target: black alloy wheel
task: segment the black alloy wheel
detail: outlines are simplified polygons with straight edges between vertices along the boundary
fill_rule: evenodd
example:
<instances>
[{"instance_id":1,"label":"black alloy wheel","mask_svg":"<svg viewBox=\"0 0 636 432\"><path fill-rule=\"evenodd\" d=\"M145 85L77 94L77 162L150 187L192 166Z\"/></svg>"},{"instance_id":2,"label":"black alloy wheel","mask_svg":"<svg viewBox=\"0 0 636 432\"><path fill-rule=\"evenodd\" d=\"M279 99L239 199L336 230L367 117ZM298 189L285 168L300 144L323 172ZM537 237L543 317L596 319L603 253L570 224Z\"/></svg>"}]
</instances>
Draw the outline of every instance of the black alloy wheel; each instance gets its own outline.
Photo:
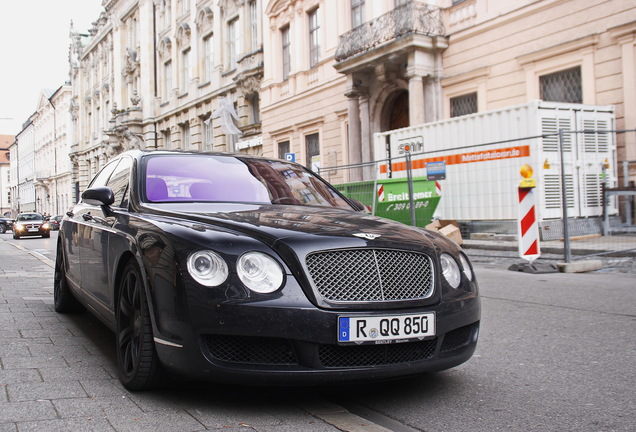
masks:
<instances>
[{"instance_id":1,"label":"black alloy wheel","mask_svg":"<svg viewBox=\"0 0 636 432\"><path fill-rule=\"evenodd\" d=\"M56 312L61 313L69 313L83 311L83 307L70 290L66 277L63 252L62 244L59 242L57 250L54 272L54 307Z\"/></svg>"},{"instance_id":2,"label":"black alloy wheel","mask_svg":"<svg viewBox=\"0 0 636 432\"><path fill-rule=\"evenodd\" d=\"M163 380L163 372L155 349L149 308L140 271L133 260L126 264L120 283L116 314L117 319L116 338L117 356L120 380L125 387L130 390L145 390L160 387Z\"/></svg>"}]
</instances>

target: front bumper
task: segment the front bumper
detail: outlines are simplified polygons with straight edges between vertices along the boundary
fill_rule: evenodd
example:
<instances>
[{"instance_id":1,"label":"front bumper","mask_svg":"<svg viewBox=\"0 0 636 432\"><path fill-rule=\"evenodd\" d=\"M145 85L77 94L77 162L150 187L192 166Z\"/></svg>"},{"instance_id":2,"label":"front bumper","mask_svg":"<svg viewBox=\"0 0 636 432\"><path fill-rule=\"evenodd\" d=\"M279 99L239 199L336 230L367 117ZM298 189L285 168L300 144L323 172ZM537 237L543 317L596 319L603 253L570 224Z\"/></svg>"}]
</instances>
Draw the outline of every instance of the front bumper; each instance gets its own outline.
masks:
<instances>
[{"instance_id":1,"label":"front bumper","mask_svg":"<svg viewBox=\"0 0 636 432\"><path fill-rule=\"evenodd\" d=\"M319 309L301 296L283 296L275 300L258 302L240 301L198 301L196 307L190 309L190 323L176 322L165 316L157 316L158 333L179 335L178 339L157 337L157 351L164 366L179 375L200 380L269 384L298 385L388 379L447 369L467 361L475 351L479 332L480 304L478 294L468 293L453 300L417 308L364 311L340 311ZM387 344L361 345L340 345L336 342L338 315L356 316L409 314L434 311L436 318L436 336L419 341Z\"/></svg>"},{"instance_id":2,"label":"front bumper","mask_svg":"<svg viewBox=\"0 0 636 432\"><path fill-rule=\"evenodd\" d=\"M18 229L15 227L13 227L13 233L21 237L32 236L41 236L50 234L50 229L45 229L41 228L35 229L30 229L26 228Z\"/></svg>"}]
</instances>

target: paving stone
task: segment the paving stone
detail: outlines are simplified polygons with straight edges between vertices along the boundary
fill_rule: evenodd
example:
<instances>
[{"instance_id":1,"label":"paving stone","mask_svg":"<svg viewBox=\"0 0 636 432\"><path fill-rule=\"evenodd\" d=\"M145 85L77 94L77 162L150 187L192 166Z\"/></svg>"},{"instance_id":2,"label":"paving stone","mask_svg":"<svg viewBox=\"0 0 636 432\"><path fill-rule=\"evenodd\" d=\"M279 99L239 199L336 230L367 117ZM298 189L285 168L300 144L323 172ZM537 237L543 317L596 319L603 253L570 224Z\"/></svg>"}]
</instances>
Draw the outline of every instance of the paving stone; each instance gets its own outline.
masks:
<instances>
[{"instance_id":1,"label":"paving stone","mask_svg":"<svg viewBox=\"0 0 636 432\"><path fill-rule=\"evenodd\" d=\"M43 378L38 369L24 369L4 370L0 369L0 382L4 385L23 383L30 382L42 382ZM6 394L6 390L4 393Z\"/></svg>"},{"instance_id":2,"label":"paving stone","mask_svg":"<svg viewBox=\"0 0 636 432\"><path fill-rule=\"evenodd\" d=\"M0 403L0 424L4 422L16 422L53 419L57 418L57 413L51 401L45 400L31 400L29 401L7 402Z\"/></svg>"},{"instance_id":3,"label":"paving stone","mask_svg":"<svg viewBox=\"0 0 636 432\"><path fill-rule=\"evenodd\" d=\"M7 393L10 401L15 402L39 400L47 400L63 398L69 398L88 397L88 395L78 381L73 381L69 380L64 382L32 382L11 384L6 387Z\"/></svg>"},{"instance_id":4,"label":"paving stone","mask_svg":"<svg viewBox=\"0 0 636 432\"><path fill-rule=\"evenodd\" d=\"M61 418L104 418L114 416L126 416L132 418L140 417L144 412L129 398L124 395L119 395L115 396L82 398L62 399L53 402Z\"/></svg>"},{"instance_id":5,"label":"paving stone","mask_svg":"<svg viewBox=\"0 0 636 432\"><path fill-rule=\"evenodd\" d=\"M115 430L107 419L99 418L89 418L85 419L59 419L46 421L28 422L23 422L19 424L19 432L58 432L62 431L67 432L116 432L116 428Z\"/></svg>"}]
</instances>

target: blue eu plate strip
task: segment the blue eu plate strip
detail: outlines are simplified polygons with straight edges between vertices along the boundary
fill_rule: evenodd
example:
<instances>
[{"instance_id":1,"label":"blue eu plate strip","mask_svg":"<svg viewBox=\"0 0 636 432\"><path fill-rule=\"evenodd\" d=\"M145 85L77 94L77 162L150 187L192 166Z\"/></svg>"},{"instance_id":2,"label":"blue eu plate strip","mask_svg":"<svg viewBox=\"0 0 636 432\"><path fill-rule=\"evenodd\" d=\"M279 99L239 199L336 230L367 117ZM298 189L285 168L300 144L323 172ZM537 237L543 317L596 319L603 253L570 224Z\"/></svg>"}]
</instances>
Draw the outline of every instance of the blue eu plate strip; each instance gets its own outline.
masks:
<instances>
[{"instance_id":1,"label":"blue eu plate strip","mask_svg":"<svg viewBox=\"0 0 636 432\"><path fill-rule=\"evenodd\" d=\"M343 342L349 341L350 339L350 319L347 317L339 317L339 330L338 341Z\"/></svg>"}]
</instances>

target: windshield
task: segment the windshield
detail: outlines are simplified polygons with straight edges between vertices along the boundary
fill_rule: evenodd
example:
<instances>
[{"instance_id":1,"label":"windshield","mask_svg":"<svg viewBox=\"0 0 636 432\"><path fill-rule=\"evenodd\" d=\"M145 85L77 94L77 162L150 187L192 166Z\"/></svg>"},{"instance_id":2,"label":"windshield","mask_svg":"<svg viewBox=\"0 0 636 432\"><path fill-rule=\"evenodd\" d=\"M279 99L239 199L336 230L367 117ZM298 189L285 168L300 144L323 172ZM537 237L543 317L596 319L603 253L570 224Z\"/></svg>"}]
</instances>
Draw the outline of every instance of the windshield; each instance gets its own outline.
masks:
<instances>
[{"instance_id":1,"label":"windshield","mask_svg":"<svg viewBox=\"0 0 636 432\"><path fill-rule=\"evenodd\" d=\"M26 214L21 214L17 216L17 221L30 221L43 220L43 216L41 214L37 213L28 213Z\"/></svg>"},{"instance_id":2,"label":"windshield","mask_svg":"<svg viewBox=\"0 0 636 432\"><path fill-rule=\"evenodd\" d=\"M145 200L149 202L172 202L179 201L248 203L302 205L333 207L338 207L352 210L351 206L330 186L300 165L292 164L284 161L198 154L194 155L153 155L146 158L145 173Z\"/></svg>"}]
</instances>

